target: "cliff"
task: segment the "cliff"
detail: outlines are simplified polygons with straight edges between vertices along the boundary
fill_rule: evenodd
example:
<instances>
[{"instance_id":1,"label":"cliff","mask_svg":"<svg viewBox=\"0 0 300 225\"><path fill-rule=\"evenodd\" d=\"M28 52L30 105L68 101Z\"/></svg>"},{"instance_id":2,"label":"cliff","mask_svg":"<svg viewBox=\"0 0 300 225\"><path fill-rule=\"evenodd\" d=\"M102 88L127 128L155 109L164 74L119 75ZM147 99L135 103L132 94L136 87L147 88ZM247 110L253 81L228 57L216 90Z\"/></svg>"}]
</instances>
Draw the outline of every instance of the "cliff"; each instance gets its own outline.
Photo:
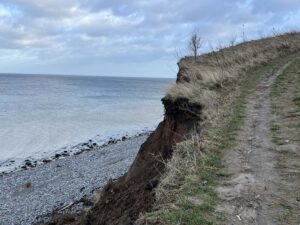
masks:
<instances>
[{"instance_id":1,"label":"cliff","mask_svg":"<svg viewBox=\"0 0 300 225\"><path fill-rule=\"evenodd\" d=\"M150 211L157 200L156 186L160 185L162 177L167 176L167 162L171 159L176 148L176 144L196 136L200 137L205 124L219 116L216 109L225 102L221 100L241 83L247 71L259 65L270 62L271 60L291 54L300 50L300 33L289 33L284 35L243 43L236 46L225 48L200 56L195 60L191 57L186 57L180 60L176 84L167 91L166 96L162 99L165 109L165 115L164 119L141 147L137 156L128 172L115 182L109 181L101 193L99 201L86 213L79 215L58 216L46 224L57 225L69 224L76 225L125 225L134 224L141 214Z\"/></svg>"}]
</instances>

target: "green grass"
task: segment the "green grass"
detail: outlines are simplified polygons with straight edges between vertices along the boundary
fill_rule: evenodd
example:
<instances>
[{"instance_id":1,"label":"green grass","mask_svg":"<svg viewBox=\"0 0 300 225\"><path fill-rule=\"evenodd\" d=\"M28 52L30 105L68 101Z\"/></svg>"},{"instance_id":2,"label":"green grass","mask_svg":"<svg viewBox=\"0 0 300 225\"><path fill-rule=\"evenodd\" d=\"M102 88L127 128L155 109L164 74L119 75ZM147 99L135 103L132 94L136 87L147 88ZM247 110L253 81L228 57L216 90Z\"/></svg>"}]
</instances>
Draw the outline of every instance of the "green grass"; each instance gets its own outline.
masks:
<instances>
[{"instance_id":1,"label":"green grass","mask_svg":"<svg viewBox=\"0 0 300 225\"><path fill-rule=\"evenodd\" d=\"M282 223L286 223L289 219L289 218L293 216L292 213L291 208L290 206L283 203L281 203L276 207L280 207L281 209L281 210L276 217L277 221L281 222Z\"/></svg>"},{"instance_id":2,"label":"green grass","mask_svg":"<svg viewBox=\"0 0 300 225\"><path fill-rule=\"evenodd\" d=\"M271 130L272 132L276 132L280 130L280 126L276 124L273 123L271 126Z\"/></svg>"},{"instance_id":3,"label":"green grass","mask_svg":"<svg viewBox=\"0 0 300 225\"><path fill-rule=\"evenodd\" d=\"M278 170L278 174L285 174L281 178L283 182L280 185L279 191L285 196L284 201L280 201L274 205L277 211L274 217L281 224L299 224L300 220L298 215L299 207L295 207L289 200L290 199L300 201L300 193L298 185L295 181L299 180L299 162L297 165L299 155L295 152L291 151L289 147L283 148L279 145L288 144L297 145L300 141L300 119L299 115L300 109L300 64L300 59L297 58L284 70L282 74L277 77L271 91L271 99L272 109L277 109L273 111L272 110L274 119L272 122L270 130L273 143L277 145L276 147L277 151L280 150L276 157L276 164L274 169ZM291 168L297 172L289 172Z\"/></svg>"},{"instance_id":4,"label":"green grass","mask_svg":"<svg viewBox=\"0 0 300 225\"><path fill-rule=\"evenodd\" d=\"M289 88L289 86L294 85L295 81L299 83L299 74L297 71L299 70L300 60L299 58L297 58L284 70L282 74L279 75L276 79L274 84L272 88L271 95L272 98L278 97L282 95L282 93L287 92ZM300 94L294 93L297 95L293 97L292 101L296 106L300 106L300 96L297 96Z\"/></svg>"},{"instance_id":5,"label":"green grass","mask_svg":"<svg viewBox=\"0 0 300 225\"><path fill-rule=\"evenodd\" d=\"M288 128L300 128L300 123L292 123L286 126L290 127Z\"/></svg>"},{"instance_id":6,"label":"green grass","mask_svg":"<svg viewBox=\"0 0 300 225\"><path fill-rule=\"evenodd\" d=\"M150 221L154 219L162 224L169 224L174 225L178 224L185 225L214 225L223 219L222 215L215 213L215 207L218 200L218 196L215 190L220 180L224 179L228 176L222 165L221 161L224 151L233 147L238 133L243 122L245 114L247 97L254 89L259 84L262 79L276 71L274 67L279 65L283 65L289 58L279 61L277 60L265 66L260 67L248 73L239 90L239 94L224 113L226 116L221 124L210 128L204 138L209 141L203 146L205 155L200 158L198 162L196 175L198 179L191 179L188 177L184 178L184 184L177 197L176 207L162 207L156 211L145 215ZM190 200L191 196L201 200L200 205Z\"/></svg>"},{"instance_id":7,"label":"green grass","mask_svg":"<svg viewBox=\"0 0 300 225\"><path fill-rule=\"evenodd\" d=\"M281 102L286 100L281 99L285 94L291 91L290 89L294 86L300 87L299 71L300 69L300 59L297 58L277 77L273 86L270 94L272 101L271 105L272 109L272 113L276 115L284 114L284 110L288 107L291 111L287 111L285 117L289 119L297 117L300 110L300 99L299 95L300 93L299 89L294 94L297 96L292 96L289 102L285 102L287 103ZM275 144L280 145L286 144L283 136L280 131L281 129L280 125L276 121L272 121L271 128L272 140ZM286 127L291 128L300 128L300 123L293 121L292 123L286 124Z\"/></svg>"},{"instance_id":8,"label":"green grass","mask_svg":"<svg viewBox=\"0 0 300 225\"><path fill-rule=\"evenodd\" d=\"M292 100L297 106L300 106L300 96L296 97Z\"/></svg>"}]
</instances>

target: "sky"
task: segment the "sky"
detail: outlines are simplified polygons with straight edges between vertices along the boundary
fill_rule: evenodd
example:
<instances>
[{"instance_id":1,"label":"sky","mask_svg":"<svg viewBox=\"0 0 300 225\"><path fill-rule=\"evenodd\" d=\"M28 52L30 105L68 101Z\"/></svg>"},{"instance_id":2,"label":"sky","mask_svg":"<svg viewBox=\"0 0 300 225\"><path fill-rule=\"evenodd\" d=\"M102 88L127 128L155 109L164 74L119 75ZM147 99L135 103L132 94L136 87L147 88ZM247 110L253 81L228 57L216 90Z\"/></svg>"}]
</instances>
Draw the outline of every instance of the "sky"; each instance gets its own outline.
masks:
<instances>
[{"instance_id":1,"label":"sky","mask_svg":"<svg viewBox=\"0 0 300 225\"><path fill-rule=\"evenodd\" d=\"M227 45L232 39L240 40L244 29L246 39L251 39L291 29L300 29L300 0L294 0L163 0L0 0L0 73L56 74L75 75L120 76L149 77L176 77L178 58L188 54L187 43L192 33L196 30L203 40L202 52L207 52L212 46Z\"/></svg>"}]
</instances>

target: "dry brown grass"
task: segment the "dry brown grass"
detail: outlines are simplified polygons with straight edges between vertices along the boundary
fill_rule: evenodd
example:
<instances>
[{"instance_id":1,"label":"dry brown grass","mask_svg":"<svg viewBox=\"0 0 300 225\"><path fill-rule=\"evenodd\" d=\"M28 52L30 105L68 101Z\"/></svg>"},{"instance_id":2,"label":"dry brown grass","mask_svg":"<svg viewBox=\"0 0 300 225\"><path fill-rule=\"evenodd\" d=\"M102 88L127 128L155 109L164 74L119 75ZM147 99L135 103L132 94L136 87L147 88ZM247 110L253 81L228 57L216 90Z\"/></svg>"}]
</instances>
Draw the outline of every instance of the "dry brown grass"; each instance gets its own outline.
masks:
<instances>
[{"instance_id":1,"label":"dry brown grass","mask_svg":"<svg viewBox=\"0 0 300 225\"><path fill-rule=\"evenodd\" d=\"M167 99L174 101L179 98L186 98L193 103L198 103L204 106L203 112L205 121L201 121L201 130L206 133L205 129L216 125L210 123L217 123L223 120L225 109L234 99L238 93L239 83L246 74L251 75L248 71L260 65L266 64L272 60L292 54L300 51L300 33L296 32L291 32L276 36L248 42L222 49L217 52L212 52L198 57L196 61L191 57L185 57L180 60L179 64L178 82L168 89L166 95ZM157 191L157 198L158 202L162 201L162 194L165 198L170 199L167 192L169 186L178 186L180 177L184 174L192 174L197 166L197 160L202 153L201 152L204 140L202 138L203 135L195 133L190 140L177 144L173 157L167 164L167 171Z\"/></svg>"},{"instance_id":2,"label":"dry brown grass","mask_svg":"<svg viewBox=\"0 0 300 225\"><path fill-rule=\"evenodd\" d=\"M177 192L179 193L184 186L185 180L181 178L194 174L195 174L198 167L198 160L202 154L201 150L201 144L199 135L193 135L191 139L177 144L176 149L173 156L167 164L166 162L166 170L165 174L162 178L159 185L156 190L156 197L157 201L155 202L159 205L162 205L168 202L172 202L176 200ZM192 179L197 179L197 177L189 177ZM173 189L173 192L168 191ZM178 189L176 188L181 187Z\"/></svg>"},{"instance_id":3,"label":"dry brown grass","mask_svg":"<svg viewBox=\"0 0 300 225\"><path fill-rule=\"evenodd\" d=\"M300 47L300 33L295 32L291 32L273 37L258 40L246 42L232 47L226 48L197 57L197 61L192 57L184 57L179 62L179 72L178 77L181 82L179 82L168 89L166 95L167 99L174 101L179 98L186 98L193 103L199 103L203 105L209 105L217 89L226 87L228 85L237 81L245 72L254 67L268 62L273 59L295 52L299 51Z\"/></svg>"},{"instance_id":4,"label":"dry brown grass","mask_svg":"<svg viewBox=\"0 0 300 225\"><path fill-rule=\"evenodd\" d=\"M242 121L245 100L248 92L259 82L262 73L267 73L264 70L272 70L272 66L265 68L260 72L256 71L254 75L248 72L258 66L266 64L275 59L300 51L300 33L287 33L279 36L244 43L200 56L195 61L193 57L186 57L180 60L179 65L178 82L168 89L166 96L167 100L175 101L181 98L186 98L192 103L197 103L203 105L201 126L202 134L195 133L192 138L176 145L172 157L166 164L166 170L156 190L156 205L153 213L143 215L136 224L212 224L213 219L206 216L212 212L215 199L213 175L219 176L220 170L217 154L220 149L228 148L232 143Z\"/></svg>"}]
</instances>

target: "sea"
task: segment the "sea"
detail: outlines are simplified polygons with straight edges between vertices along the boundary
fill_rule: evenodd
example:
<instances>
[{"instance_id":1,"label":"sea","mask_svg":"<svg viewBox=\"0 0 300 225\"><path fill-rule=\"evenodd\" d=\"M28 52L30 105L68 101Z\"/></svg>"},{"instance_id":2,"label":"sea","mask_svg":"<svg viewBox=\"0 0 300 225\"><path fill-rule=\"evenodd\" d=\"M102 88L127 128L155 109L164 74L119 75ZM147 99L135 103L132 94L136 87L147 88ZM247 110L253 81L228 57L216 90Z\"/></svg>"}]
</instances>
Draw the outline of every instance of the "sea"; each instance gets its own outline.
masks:
<instances>
[{"instance_id":1,"label":"sea","mask_svg":"<svg viewBox=\"0 0 300 225\"><path fill-rule=\"evenodd\" d=\"M161 101L167 87L174 83L174 79L112 77L88 76L34 75L0 74L0 172L16 169L18 165L26 159L34 160L52 155L62 149L70 149L77 145L91 139L99 144L104 143L110 138L117 138L125 135L130 136L153 130L163 118L164 111Z\"/></svg>"}]
</instances>

